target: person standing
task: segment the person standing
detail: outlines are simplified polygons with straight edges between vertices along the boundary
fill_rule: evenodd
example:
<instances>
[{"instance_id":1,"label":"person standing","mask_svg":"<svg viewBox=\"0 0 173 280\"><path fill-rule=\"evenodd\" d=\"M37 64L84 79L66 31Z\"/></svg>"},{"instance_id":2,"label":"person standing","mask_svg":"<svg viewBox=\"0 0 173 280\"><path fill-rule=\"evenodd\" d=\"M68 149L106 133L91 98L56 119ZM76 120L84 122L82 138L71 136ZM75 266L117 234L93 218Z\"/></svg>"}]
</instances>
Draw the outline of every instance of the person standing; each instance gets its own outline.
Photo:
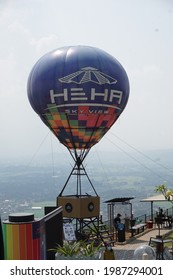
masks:
<instances>
[{"instance_id":1,"label":"person standing","mask_svg":"<svg viewBox=\"0 0 173 280\"><path fill-rule=\"evenodd\" d=\"M114 226L116 230L118 230L118 226L120 222L121 224L121 217L120 219L121 215L119 212L116 217L114 219Z\"/></svg>"}]
</instances>

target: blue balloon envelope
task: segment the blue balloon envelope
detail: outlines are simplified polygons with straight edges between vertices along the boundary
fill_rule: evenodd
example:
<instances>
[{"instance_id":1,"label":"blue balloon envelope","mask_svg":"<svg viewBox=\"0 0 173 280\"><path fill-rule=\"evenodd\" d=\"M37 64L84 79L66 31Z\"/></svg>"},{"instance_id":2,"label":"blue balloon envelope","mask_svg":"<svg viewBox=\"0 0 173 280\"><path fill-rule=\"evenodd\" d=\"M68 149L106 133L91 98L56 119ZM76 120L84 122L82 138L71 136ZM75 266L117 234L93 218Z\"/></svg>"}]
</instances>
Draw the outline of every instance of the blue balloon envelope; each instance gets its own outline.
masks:
<instances>
[{"instance_id":1,"label":"blue balloon envelope","mask_svg":"<svg viewBox=\"0 0 173 280\"><path fill-rule=\"evenodd\" d=\"M97 143L105 134L116 121L123 111L127 103L129 95L129 81L126 72L120 63L112 56L100 49L88 46L70 46L57 49L52 51L40 58L33 68L29 76L27 88L29 100L33 108L45 124L49 127L59 140L63 144L69 149L79 150L88 149Z\"/></svg>"}]
</instances>

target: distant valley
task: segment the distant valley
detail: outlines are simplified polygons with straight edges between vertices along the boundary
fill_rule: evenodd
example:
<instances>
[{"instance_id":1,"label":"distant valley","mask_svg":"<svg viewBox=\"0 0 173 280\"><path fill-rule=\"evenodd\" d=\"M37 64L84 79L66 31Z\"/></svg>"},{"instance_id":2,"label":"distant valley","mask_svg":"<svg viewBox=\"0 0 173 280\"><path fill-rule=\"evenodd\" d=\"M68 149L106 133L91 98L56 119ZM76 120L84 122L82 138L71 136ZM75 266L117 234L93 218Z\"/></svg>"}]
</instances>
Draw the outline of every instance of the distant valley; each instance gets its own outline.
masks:
<instances>
[{"instance_id":1,"label":"distant valley","mask_svg":"<svg viewBox=\"0 0 173 280\"><path fill-rule=\"evenodd\" d=\"M161 151L155 151L139 154L134 153L126 155L119 153L114 154L109 152L93 153L89 154L84 165L91 181L101 199L101 212L106 219L107 214L107 210L105 201L117 197L136 197L132 200L134 216L139 216L149 211L149 205L146 203L141 203L140 200L149 196L155 195L154 186L164 183L171 188L173 174L173 150L166 151ZM53 162L50 155L43 156L27 164L27 159L12 161L0 162L0 213L2 218L7 218L11 212L32 211L32 206L43 205L49 203L55 204L56 198L62 189L72 169L73 163L70 157L62 155L55 154ZM76 179L73 175L64 191L64 195L72 194L76 194ZM88 193L94 195L93 189L85 177L82 183L83 194ZM116 207L123 207L119 205Z\"/></svg>"}]
</instances>

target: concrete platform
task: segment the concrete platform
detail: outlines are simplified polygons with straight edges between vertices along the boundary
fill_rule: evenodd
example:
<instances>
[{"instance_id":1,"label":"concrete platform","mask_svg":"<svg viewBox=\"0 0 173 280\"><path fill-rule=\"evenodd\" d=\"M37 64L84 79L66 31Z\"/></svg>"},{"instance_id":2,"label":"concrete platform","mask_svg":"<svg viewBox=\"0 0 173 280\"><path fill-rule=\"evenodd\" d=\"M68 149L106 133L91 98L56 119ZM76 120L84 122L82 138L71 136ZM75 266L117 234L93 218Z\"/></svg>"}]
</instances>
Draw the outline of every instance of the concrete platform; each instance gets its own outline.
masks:
<instances>
[{"instance_id":1,"label":"concrete platform","mask_svg":"<svg viewBox=\"0 0 173 280\"><path fill-rule=\"evenodd\" d=\"M122 243L116 243L114 247L113 248L115 255L115 259L118 260L132 260L133 258L134 253L135 249L143 245L148 245L149 243L150 237L156 237L158 234L159 233L158 228L155 228L144 231L143 233L142 233L134 237L128 239L126 242ZM173 233L173 229L162 228L161 230L160 228L160 235L163 235L161 236L166 237L166 235L169 235L172 231Z\"/></svg>"}]
</instances>

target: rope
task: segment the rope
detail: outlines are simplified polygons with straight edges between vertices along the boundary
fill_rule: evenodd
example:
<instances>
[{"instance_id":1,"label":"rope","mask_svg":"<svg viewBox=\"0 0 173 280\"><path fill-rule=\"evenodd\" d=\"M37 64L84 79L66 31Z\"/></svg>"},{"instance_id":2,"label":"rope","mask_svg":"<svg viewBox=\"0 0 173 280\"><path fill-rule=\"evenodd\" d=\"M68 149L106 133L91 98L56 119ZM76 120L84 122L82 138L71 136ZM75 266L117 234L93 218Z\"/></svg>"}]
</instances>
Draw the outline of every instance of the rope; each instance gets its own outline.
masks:
<instances>
[{"instance_id":1,"label":"rope","mask_svg":"<svg viewBox=\"0 0 173 280\"><path fill-rule=\"evenodd\" d=\"M106 137L105 137L109 142L115 146L125 154L129 157L135 161L143 167L149 171L153 174L154 174L161 179L165 181L165 178L160 175L147 166L137 159L121 148L116 144L112 141ZM166 179L166 181L170 183L172 186L172 182Z\"/></svg>"},{"instance_id":2,"label":"rope","mask_svg":"<svg viewBox=\"0 0 173 280\"><path fill-rule=\"evenodd\" d=\"M110 132L111 134L125 144L129 147L143 156L147 159L151 161L157 165L165 169L173 174L173 169L172 171L169 167L165 166L162 164L156 161L147 155L140 151L136 148L131 145L116 135L111 132Z\"/></svg>"}]
</instances>

